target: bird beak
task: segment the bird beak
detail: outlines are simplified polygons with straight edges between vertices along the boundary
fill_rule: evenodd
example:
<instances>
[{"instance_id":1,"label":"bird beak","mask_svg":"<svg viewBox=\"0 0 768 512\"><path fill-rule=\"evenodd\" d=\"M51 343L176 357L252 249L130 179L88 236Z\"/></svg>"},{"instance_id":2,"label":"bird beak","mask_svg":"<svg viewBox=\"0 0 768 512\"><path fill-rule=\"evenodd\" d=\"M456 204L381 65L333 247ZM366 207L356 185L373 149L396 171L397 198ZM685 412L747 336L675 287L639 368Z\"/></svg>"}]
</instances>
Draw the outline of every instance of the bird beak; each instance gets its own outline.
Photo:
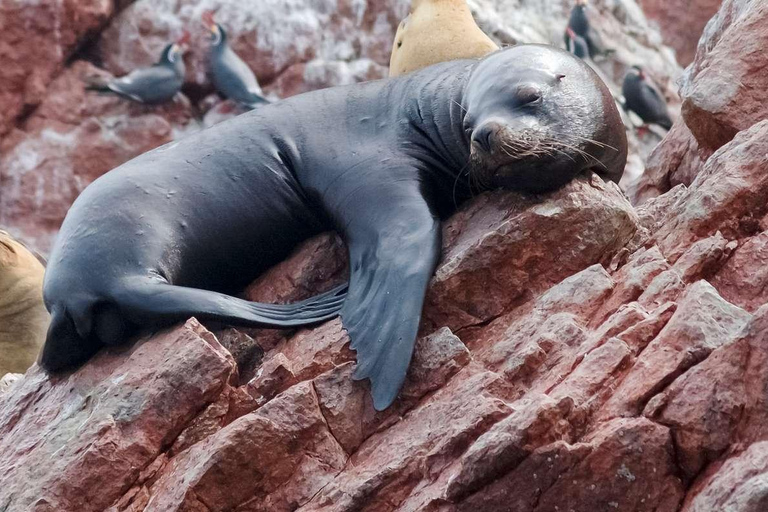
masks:
<instances>
[{"instance_id":1,"label":"bird beak","mask_svg":"<svg viewBox=\"0 0 768 512\"><path fill-rule=\"evenodd\" d=\"M189 43L191 38L191 34L186 30L184 30L182 35L180 39L175 43L176 50L183 54L189 50Z\"/></svg>"},{"instance_id":2,"label":"bird beak","mask_svg":"<svg viewBox=\"0 0 768 512\"><path fill-rule=\"evenodd\" d=\"M218 28L214 20L212 11L205 11L202 16L202 20L208 29L212 34L217 34Z\"/></svg>"}]
</instances>

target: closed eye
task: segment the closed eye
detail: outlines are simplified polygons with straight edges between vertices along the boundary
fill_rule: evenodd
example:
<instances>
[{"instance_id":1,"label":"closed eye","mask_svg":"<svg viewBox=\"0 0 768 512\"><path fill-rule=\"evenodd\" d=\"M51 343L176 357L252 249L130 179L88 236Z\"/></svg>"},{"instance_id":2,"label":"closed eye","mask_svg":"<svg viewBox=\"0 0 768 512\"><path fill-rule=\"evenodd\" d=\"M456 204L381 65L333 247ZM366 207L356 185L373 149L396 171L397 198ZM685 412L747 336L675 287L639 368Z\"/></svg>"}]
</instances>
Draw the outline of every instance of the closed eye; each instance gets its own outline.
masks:
<instances>
[{"instance_id":1,"label":"closed eye","mask_svg":"<svg viewBox=\"0 0 768 512\"><path fill-rule=\"evenodd\" d=\"M542 99L542 95L541 90L535 87L531 86L524 86L519 88L516 92L516 102L519 106L530 105L540 103Z\"/></svg>"}]
</instances>

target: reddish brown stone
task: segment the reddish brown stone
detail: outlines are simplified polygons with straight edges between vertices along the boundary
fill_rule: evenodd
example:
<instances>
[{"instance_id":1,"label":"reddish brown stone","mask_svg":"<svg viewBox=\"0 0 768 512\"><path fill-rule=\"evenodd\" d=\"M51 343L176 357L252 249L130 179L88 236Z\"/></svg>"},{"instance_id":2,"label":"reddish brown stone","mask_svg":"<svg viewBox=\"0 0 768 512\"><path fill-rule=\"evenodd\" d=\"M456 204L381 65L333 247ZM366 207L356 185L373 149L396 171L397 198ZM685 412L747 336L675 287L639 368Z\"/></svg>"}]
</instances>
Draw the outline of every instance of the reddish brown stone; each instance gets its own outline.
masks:
<instances>
[{"instance_id":1,"label":"reddish brown stone","mask_svg":"<svg viewBox=\"0 0 768 512\"><path fill-rule=\"evenodd\" d=\"M52 511L57 510L102 511L120 498L139 478L141 473L168 446L199 411L218 398L234 370L234 362L217 341L193 319L184 325L129 348L105 351L74 374L49 379L40 368L35 366L0 405L0 472L5 476L0 491L0 500L8 511Z\"/></svg>"},{"instance_id":2,"label":"reddish brown stone","mask_svg":"<svg viewBox=\"0 0 768 512\"><path fill-rule=\"evenodd\" d=\"M170 141L182 131L195 128L190 106L185 99L160 107L141 106L116 97L85 91L85 80L89 75L104 74L86 62L77 62L51 84L45 100L25 124L24 130L16 130L2 142L3 157L0 161L0 224L10 227L43 253L47 252L69 207L85 186L104 173L131 158Z\"/></svg>"},{"instance_id":3,"label":"reddish brown stone","mask_svg":"<svg viewBox=\"0 0 768 512\"><path fill-rule=\"evenodd\" d=\"M733 239L753 235L758 221L766 211L768 192L768 175L765 171L765 156L768 152L768 119L741 133L731 142L722 148L709 159L684 196L678 200L679 207L671 211L659 231L653 235L664 255L674 261L695 241L721 231L726 238Z\"/></svg>"},{"instance_id":4,"label":"reddish brown stone","mask_svg":"<svg viewBox=\"0 0 768 512\"><path fill-rule=\"evenodd\" d=\"M683 100L682 113L686 123L696 138L700 146L714 150L729 142L740 131L746 129L768 117L768 109L763 92L768 86L768 75L764 72L768 63L768 56L764 50L768 43L768 33L765 29L764 21L768 15L768 6L760 0L725 0L719 12L708 25L700 42L695 61L688 69L682 83L681 94Z\"/></svg>"},{"instance_id":5,"label":"reddish brown stone","mask_svg":"<svg viewBox=\"0 0 768 512\"><path fill-rule=\"evenodd\" d=\"M86 36L103 26L114 11L114 2L107 0L42 0L32 2L26 1L3 2L0 6L0 82L0 137L6 134L12 127L17 118L32 110L45 99L47 86L61 70L73 52Z\"/></svg>"},{"instance_id":6,"label":"reddish brown stone","mask_svg":"<svg viewBox=\"0 0 768 512\"><path fill-rule=\"evenodd\" d=\"M712 16L717 12L722 0L697 0L693 1L685 0L640 0L639 3L648 18L658 23L665 43L675 49L678 62L684 67L689 65L693 61L699 39L705 26Z\"/></svg>"}]
</instances>

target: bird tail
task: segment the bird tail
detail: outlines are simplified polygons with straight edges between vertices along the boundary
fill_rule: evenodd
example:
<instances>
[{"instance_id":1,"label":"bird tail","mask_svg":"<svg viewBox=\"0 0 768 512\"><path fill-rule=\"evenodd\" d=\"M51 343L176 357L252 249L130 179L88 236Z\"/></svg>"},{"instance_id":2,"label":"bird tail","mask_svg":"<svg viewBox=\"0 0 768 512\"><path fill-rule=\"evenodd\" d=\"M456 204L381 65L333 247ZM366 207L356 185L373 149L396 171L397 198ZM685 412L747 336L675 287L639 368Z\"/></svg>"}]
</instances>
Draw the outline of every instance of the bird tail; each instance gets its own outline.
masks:
<instances>
[{"instance_id":1,"label":"bird tail","mask_svg":"<svg viewBox=\"0 0 768 512\"><path fill-rule=\"evenodd\" d=\"M85 84L85 89L91 91L106 92L110 92L107 81L100 77L89 76L91 77L85 77L83 80Z\"/></svg>"},{"instance_id":2,"label":"bird tail","mask_svg":"<svg viewBox=\"0 0 768 512\"><path fill-rule=\"evenodd\" d=\"M243 104L251 110L267 104L272 103L268 99L261 95L257 93L252 93L251 98L248 102Z\"/></svg>"}]
</instances>

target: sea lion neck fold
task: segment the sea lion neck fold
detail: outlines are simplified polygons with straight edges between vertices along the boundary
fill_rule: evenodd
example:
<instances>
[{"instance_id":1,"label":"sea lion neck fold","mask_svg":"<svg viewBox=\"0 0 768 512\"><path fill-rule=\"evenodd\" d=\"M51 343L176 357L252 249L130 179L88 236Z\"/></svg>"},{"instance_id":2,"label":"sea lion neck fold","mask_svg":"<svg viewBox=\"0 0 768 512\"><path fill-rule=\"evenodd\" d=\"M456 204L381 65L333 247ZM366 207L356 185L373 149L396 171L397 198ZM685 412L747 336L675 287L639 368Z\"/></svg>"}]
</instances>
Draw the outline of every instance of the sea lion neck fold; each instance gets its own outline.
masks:
<instances>
[{"instance_id":1,"label":"sea lion neck fold","mask_svg":"<svg viewBox=\"0 0 768 512\"><path fill-rule=\"evenodd\" d=\"M427 173L442 173L443 177L454 178L464 169L469 161L470 151L470 138L465 126L466 109L463 105L465 100L465 92L474 64L467 61L454 61L433 66L430 73L414 73L405 78L399 86L402 90L405 98L402 115L408 122L408 128L412 131L403 140L407 143L403 148L404 152L427 165ZM420 137L414 141L413 131L417 133Z\"/></svg>"}]
</instances>

